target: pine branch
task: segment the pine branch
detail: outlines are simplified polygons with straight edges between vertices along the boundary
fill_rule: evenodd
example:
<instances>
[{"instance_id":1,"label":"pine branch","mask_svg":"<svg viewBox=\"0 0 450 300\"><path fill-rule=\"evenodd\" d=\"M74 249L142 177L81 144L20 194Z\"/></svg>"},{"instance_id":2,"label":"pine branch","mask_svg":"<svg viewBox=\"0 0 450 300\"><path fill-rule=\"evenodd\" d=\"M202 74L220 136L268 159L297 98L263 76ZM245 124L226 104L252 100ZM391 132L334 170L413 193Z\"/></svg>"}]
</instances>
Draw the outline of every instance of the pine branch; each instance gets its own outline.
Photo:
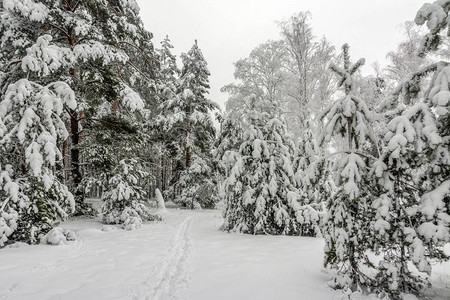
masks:
<instances>
[{"instance_id":1,"label":"pine branch","mask_svg":"<svg viewBox=\"0 0 450 300\"><path fill-rule=\"evenodd\" d=\"M66 1L68 0L63 0L67 8L70 8L70 4Z\"/></svg>"},{"instance_id":2,"label":"pine branch","mask_svg":"<svg viewBox=\"0 0 450 300\"><path fill-rule=\"evenodd\" d=\"M83 37L83 38L75 42L74 41L74 46L88 39L86 38L88 37Z\"/></svg>"},{"instance_id":3,"label":"pine branch","mask_svg":"<svg viewBox=\"0 0 450 300\"><path fill-rule=\"evenodd\" d=\"M358 63L354 64L350 70L350 74L353 75L358 69L359 68L365 64L365 60L364 58L360 58L357 62Z\"/></svg>"},{"instance_id":4,"label":"pine branch","mask_svg":"<svg viewBox=\"0 0 450 300\"><path fill-rule=\"evenodd\" d=\"M58 26L51 23L47 23L50 24L48 25L58 30L59 31L69 39L71 38L69 34L62 28Z\"/></svg>"},{"instance_id":5,"label":"pine branch","mask_svg":"<svg viewBox=\"0 0 450 300\"><path fill-rule=\"evenodd\" d=\"M17 64L22 63L22 60L18 60L18 61L11 62L8 66L8 68L12 66Z\"/></svg>"},{"instance_id":6,"label":"pine branch","mask_svg":"<svg viewBox=\"0 0 450 300\"><path fill-rule=\"evenodd\" d=\"M149 80L150 82L151 78L149 78L141 71L132 63L133 62L128 61L127 60L127 64L133 67L134 69L148 80Z\"/></svg>"},{"instance_id":7,"label":"pine branch","mask_svg":"<svg viewBox=\"0 0 450 300\"><path fill-rule=\"evenodd\" d=\"M147 58L147 57L144 53L142 49L141 49L137 46L129 42L125 41L120 41L116 44L120 45L121 44L126 44L133 47L134 48L139 51L142 57L146 63L149 69L150 70L154 69L153 68L151 64ZM151 74L152 77L155 74Z\"/></svg>"},{"instance_id":8,"label":"pine branch","mask_svg":"<svg viewBox=\"0 0 450 300\"><path fill-rule=\"evenodd\" d=\"M75 6L73 7L72 12L75 12L78 8L80 5L82 1L83 0L79 0Z\"/></svg>"},{"instance_id":9,"label":"pine branch","mask_svg":"<svg viewBox=\"0 0 450 300\"><path fill-rule=\"evenodd\" d=\"M441 61L434 63L427 66L423 67L416 72L409 75L405 80L398 84L385 100L384 100L377 106L376 111L380 112L391 107L392 108L396 101L400 98L401 94L405 93L409 84L415 80L420 79L432 72L434 72L445 67L449 65L449 63L444 61ZM427 99L433 85L431 84L429 88L425 93L425 99ZM403 100L407 102L411 99L408 98ZM437 75L432 77L435 79ZM404 98L408 96L404 95Z\"/></svg>"},{"instance_id":10,"label":"pine branch","mask_svg":"<svg viewBox=\"0 0 450 300\"><path fill-rule=\"evenodd\" d=\"M74 116L68 108L67 106L64 106L65 111L68 113L71 118L77 121L79 121L79 120L76 115Z\"/></svg>"}]
</instances>

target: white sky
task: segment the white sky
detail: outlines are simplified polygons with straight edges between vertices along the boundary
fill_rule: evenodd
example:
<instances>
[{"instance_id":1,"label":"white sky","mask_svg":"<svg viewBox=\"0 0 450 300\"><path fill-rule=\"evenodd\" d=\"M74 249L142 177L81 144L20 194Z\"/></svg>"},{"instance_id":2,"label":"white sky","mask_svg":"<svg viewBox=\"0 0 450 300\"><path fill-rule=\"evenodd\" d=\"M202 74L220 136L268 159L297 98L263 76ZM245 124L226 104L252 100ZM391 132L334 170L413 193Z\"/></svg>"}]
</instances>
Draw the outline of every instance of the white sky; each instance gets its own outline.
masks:
<instances>
[{"instance_id":1,"label":"white sky","mask_svg":"<svg viewBox=\"0 0 450 300\"><path fill-rule=\"evenodd\" d=\"M210 98L222 106L227 99L227 95L220 92L221 87L234 81L234 62L249 55L252 49L269 39L279 39L279 29L275 22L287 19L294 13L302 11L310 11L312 15L311 23L314 35L318 37L326 36L338 50L346 41L350 46L350 54L354 62L361 57L366 58L366 66L362 68L363 73L370 73L372 63L378 61L382 64L386 63L385 54L394 49L402 39L402 32L398 26L405 21L413 21L417 11L425 1L421 0L136 0L141 8L141 16L147 29L155 35L153 40L155 47L159 47L161 42L167 33L175 47L174 52L178 57L181 52L188 52L196 39L207 61L211 73L210 82L211 87Z\"/></svg>"}]
</instances>

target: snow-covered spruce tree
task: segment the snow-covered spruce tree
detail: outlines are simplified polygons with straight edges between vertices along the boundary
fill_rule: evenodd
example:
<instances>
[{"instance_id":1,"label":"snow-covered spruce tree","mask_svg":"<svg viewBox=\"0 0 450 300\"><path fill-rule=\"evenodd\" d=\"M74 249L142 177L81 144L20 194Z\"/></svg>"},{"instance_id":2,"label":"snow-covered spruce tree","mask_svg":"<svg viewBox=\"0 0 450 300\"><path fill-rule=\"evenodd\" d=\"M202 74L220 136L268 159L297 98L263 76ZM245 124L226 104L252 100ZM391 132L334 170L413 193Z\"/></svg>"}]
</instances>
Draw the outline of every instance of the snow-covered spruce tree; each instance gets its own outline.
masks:
<instances>
[{"instance_id":1,"label":"snow-covered spruce tree","mask_svg":"<svg viewBox=\"0 0 450 300\"><path fill-rule=\"evenodd\" d=\"M215 157L218 163L217 170L222 178L228 175L232 165L226 164L226 162L222 161L222 158L227 151L239 151L239 148L243 141L243 135L244 129L242 125L240 120L237 120L232 114L228 114L224 117L220 117L220 130L219 135L216 141L215 150Z\"/></svg>"},{"instance_id":2,"label":"snow-covered spruce tree","mask_svg":"<svg viewBox=\"0 0 450 300\"><path fill-rule=\"evenodd\" d=\"M239 148L243 141L243 136L244 130L240 120L234 118L232 114L226 114L225 116L219 115L217 117L220 123L220 128L218 136L215 143L214 156L214 172L217 177L217 186L219 193L219 199L225 199L225 180L233 167L233 163L222 159L227 151L239 152Z\"/></svg>"},{"instance_id":3,"label":"snow-covered spruce tree","mask_svg":"<svg viewBox=\"0 0 450 300\"><path fill-rule=\"evenodd\" d=\"M435 253L441 255L441 251L435 252L436 245L428 244L424 237L433 234L432 231L439 231L439 226L442 221L425 230L425 236L421 236L417 231L422 222L419 210L420 194L417 173L428 162L424 154L416 151L415 145L419 144L428 147L440 140L433 120L434 116L430 109L423 103L417 103L406 112L390 121L387 126L388 130L385 136L387 145L379 159L375 162L373 171L380 186L379 195L372 205L376 210L376 216L372 222L373 229L376 234L376 242L375 249L383 254L383 258L379 264L379 271L376 284L379 289L388 293L395 299L399 299L401 293L411 293L418 294L422 288L426 286L426 279L418 276L411 271L407 264L412 262L420 272L430 273L431 269L428 259ZM415 128L419 128L426 134L417 135Z\"/></svg>"},{"instance_id":4,"label":"snow-covered spruce tree","mask_svg":"<svg viewBox=\"0 0 450 300\"><path fill-rule=\"evenodd\" d=\"M58 148L58 139L64 139L69 135L61 118L65 104L73 108L76 104L74 94L68 85L60 81L50 82L46 86L25 78L12 83L0 82L1 93L0 113L0 248L9 240L33 243L39 242L41 237L57 225L60 220L64 220L74 210L74 199L67 187L58 180L54 173L56 166L61 163L61 154ZM45 36L40 38L35 46L45 42L50 36ZM32 73L25 64L24 69Z\"/></svg>"},{"instance_id":5,"label":"snow-covered spruce tree","mask_svg":"<svg viewBox=\"0 0 450 300\"><path fill-rule=\"evenodd\" d=\"M334 183L330 177L330 173L328 169L324 164L329 163L325 160L319 160L320 150L316 140L316 134L315 134L310 120L305 120L303 127L303 131L296 144L296 152L293 158L293 169L295 173L295 178L299 194L299 202L301 205L300 209L296 212L297 220L300 224L300 235L305 236L314 236L321 235L321 228L323 221L325 203L333 193L335 189ZM315 174L320 170L322 174Z\"/></svg>"},{"instance_id":6,"label":"snow-covered spruce tree","mask_svg":"<svg viewBox=\"0 0 450 300\"><path fill-rule=\"evenodd\" d=\"M295 185L294 173L292 167L292 157L294 150L294 145L287 136L286 126L273 112L260 111L253 106L246 114L247 122L242 143L237 151L230 150L225 153L222 159L224 164L232 165L225 182L223 197L226 205L224 216L225 220L223 226L223 230L254 234L278 234L295 235L299 234L299 226L295 214L299 210L298 195Z\"/></svg>"},{"instance_id":7,"label":"snow-covered spruce tree","mask_svg":"<svg viewBox=\"0 0 450 300\"><path fill-rule=\"evenodd\" d=\"M207 190L212 186L210 181L213 161L212 150L215 132L210 112L218 107L217 104L206 98L209 87L209 73L206 62L196 42L188 52L182 54L183 67L181 71L177 97L167 100L164 106L164 113L161 117L166 129L173 132L178 143L178 164L181 168L174 171L175 180L173 180L174 200L192 208L200 206L203 200L198 197L197 192L203 189Z\"/></svg>"},{"instance_id":8,"label":"snow-covered spruce tree","mask_svg":"<svg viewBox=\"0 0 450 300\"><path fill-rule=\"evenodd\" d=\"M429 162L429 166L423 177L423 181L427 193L421 197L422 202L430 202L434 197L434 204L436 209L433 215L428 214L427 221L430 221L439 215L446 206L447 217L450 211L450 123L450 96L449 92L450 72L450 67L448 62L439 62L421 70L417 73L425 73L422 71L434 71L433 77L429 89L425 92L424 101L435 113L436 119L436 124L441 140L435 147L430 147L428 156ZM420 50L421 55L436 50L445 38L443 37L450 22L449 17L450 5L450 1L437 1L432 4L425 4L418 12L415 21L417 25L423 25L426 21L429 32L425 37ZM450 47L443 47L441 51L448 54L450 50ZM448 225L450 220L446 220ZM447 239L449 238L447 230Z\"/></svg>"},{"instance_id":9,"label":"snow-covered spruce tree","mask_svg":"<svg viewBox=\"0 0 450 300\"><path fill-rule=\"evenodd\" d=\"M379 288L395 299L400 298L402 293L411 293L418 294L429 284L427 276L431 274L431 261L441 261L449 258L443 253L443 246L450 240L449 231L450 164L449 111L449 98L450 69L447 62L438 62L421 68L407 76L379 108L389 109L385 114L389 121L385 138L387 145L378 161L374 165L374 173L377 177L380 188L380 196L374 203L377 213L373 228L377 234L378 248L382 250L384 258L380 263L377 279ZM447 18L450 7L450 1L438 1L433 4L426 4L419 10L415 22L420 25L426 22L431 33L426 35L420 50L422 54L438 49L441 39L440 34L447 26ZM429 73L433 74L428 90L421 94L424 79ZM411 262L421 274L419 276L409 268ZM423 93L423 99L416 98Z\"/></svg>"},{"instance_id":10,"label":"snow-covered spruce tree","mask_svg":"<svg viewBox=\"0 0 450 300\"><path fill-rule=\"evenodd\" d=\"M339 86L343 87L345 95L333 103L322 112L319 118L325 121L324 127L318 142L323 145L331 140L333 136L339 136L345 138L347 144L343 150L333 154L329 157L337 155L338 159L333 162L333 168L334 178L337 189L333 196L327 201L327 217L324 224L325 252L325 266L334 269L333 279L329 284L334 288L349 289L353 291L360 290L370 285L369 279L362 267L371 266L365 251L370 247L371 239L368 235L369 229L368 225L372 213L370 208L371 198L368 176L370 165L370 158L364 149L364 144L376 140L370 130L371 114L362 98L358 97L352 85L352 75L365 63L362 58L355 64L351 65L348 50L348 44L343 44L343 58L344 64L343 68L334 65L330 66L340 79Z\"/></svg>"}]
</instances>

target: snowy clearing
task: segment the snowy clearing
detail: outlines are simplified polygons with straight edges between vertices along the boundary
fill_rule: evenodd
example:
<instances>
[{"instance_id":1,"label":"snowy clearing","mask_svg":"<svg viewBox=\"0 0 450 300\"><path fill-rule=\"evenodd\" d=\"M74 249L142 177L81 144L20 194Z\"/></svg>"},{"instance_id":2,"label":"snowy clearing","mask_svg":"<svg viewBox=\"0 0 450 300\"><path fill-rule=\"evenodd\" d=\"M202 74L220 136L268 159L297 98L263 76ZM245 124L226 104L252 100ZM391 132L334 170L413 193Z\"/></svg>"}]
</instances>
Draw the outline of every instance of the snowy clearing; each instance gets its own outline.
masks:
<instances>
[{"instance_id":1,"label":"snowy clearing","mask_svg":"<svg viewBox=\"0 0 450 300\"><path fill-rule=\"evenodd\" d=\"M0 251L0 299L184 299L201 300L216 299L349 299L347 294L329 289L326 284L328 276L322 269L322 239L284 236L257 236L225 233L218 230L222 220L220 210L193 211L170 209L164 215L165 221L146 224L134 231L125 231L112 226L104 226L96 220L77 220L65 222L62 227L75 231L79 237L77 241L60 246L39 245L35 246L17 243ZM433 281L435 288L427 293L430 299L450 300L450 262L434 267ZM377 299L372 296L351 295L351 299Z\"/></svg>"}]
</instances>

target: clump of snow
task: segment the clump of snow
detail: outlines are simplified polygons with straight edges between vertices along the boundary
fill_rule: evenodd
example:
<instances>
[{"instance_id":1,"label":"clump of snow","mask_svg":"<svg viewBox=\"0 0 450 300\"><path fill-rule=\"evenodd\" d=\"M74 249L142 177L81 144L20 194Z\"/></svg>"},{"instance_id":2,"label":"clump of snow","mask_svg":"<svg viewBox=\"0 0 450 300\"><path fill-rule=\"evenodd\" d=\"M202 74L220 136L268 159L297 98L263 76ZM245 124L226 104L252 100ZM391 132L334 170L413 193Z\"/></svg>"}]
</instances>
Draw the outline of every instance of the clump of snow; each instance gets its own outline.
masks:
<instances>
[{"instance_id":1,"label":"clump of snow","mask_svg":"<svg viewBox=\"0 0 450 300\"><path fill-rule=\"evenodd\" d=\"M121 98L122 97L124 105L128 107L131 111L137 111L135 110L142 111L144 108L144 102L140 96L134 90L127 86L126 85L120 93Z\"/></svg>"},{"instance_id":2,"label":"clump of snow","mask_svg":"<svg viewBox=\"0 0 450 300\"><path fill-rule=\"evenodd\" d=\"M3 0L3 8L21 14L22 16L27 17L32 21L43 22L48 16L49 11L47 7L42 3L36 3L30 0Z\"/></svg>"},{"instance_id":3,"label":"clump of snow","mask_svg":"<svg viewBox=\"0 0 450 300\"><path fill-rule=\"evenodd\" d=\"M115 226L111 225L104 225L101 230L104 232L109 232L116 231L119 229Z\"/></svg>"},{"instance_id":4,"label":"clump of snow","mask_svg":"<svg viewBox=\"0 0 450 300\"><path fill-rule=\"evenodd\" d=\"M41 243L45 244L56 245L62 245L67 243L67 241L73 241L77 239L77 236L73 231L59 227L56 227L51 230L41 239Z\"/></svg>"},{"instance_id":5,"label":"clump of snow","mask_svg":"<svg viewBox=\"0 0 450 300\"><path fill-rule=\"evenodd\" d=\"M446 18L446 14L443 8L437 0L435 3L429 4L431 3L426 3L421 7L417 13L415 20L416 24L423 25L426 21L426 24L430 31L433 32L437 30L439 25L440 25L444 22Z\"/></svg>"}]
</instances>

